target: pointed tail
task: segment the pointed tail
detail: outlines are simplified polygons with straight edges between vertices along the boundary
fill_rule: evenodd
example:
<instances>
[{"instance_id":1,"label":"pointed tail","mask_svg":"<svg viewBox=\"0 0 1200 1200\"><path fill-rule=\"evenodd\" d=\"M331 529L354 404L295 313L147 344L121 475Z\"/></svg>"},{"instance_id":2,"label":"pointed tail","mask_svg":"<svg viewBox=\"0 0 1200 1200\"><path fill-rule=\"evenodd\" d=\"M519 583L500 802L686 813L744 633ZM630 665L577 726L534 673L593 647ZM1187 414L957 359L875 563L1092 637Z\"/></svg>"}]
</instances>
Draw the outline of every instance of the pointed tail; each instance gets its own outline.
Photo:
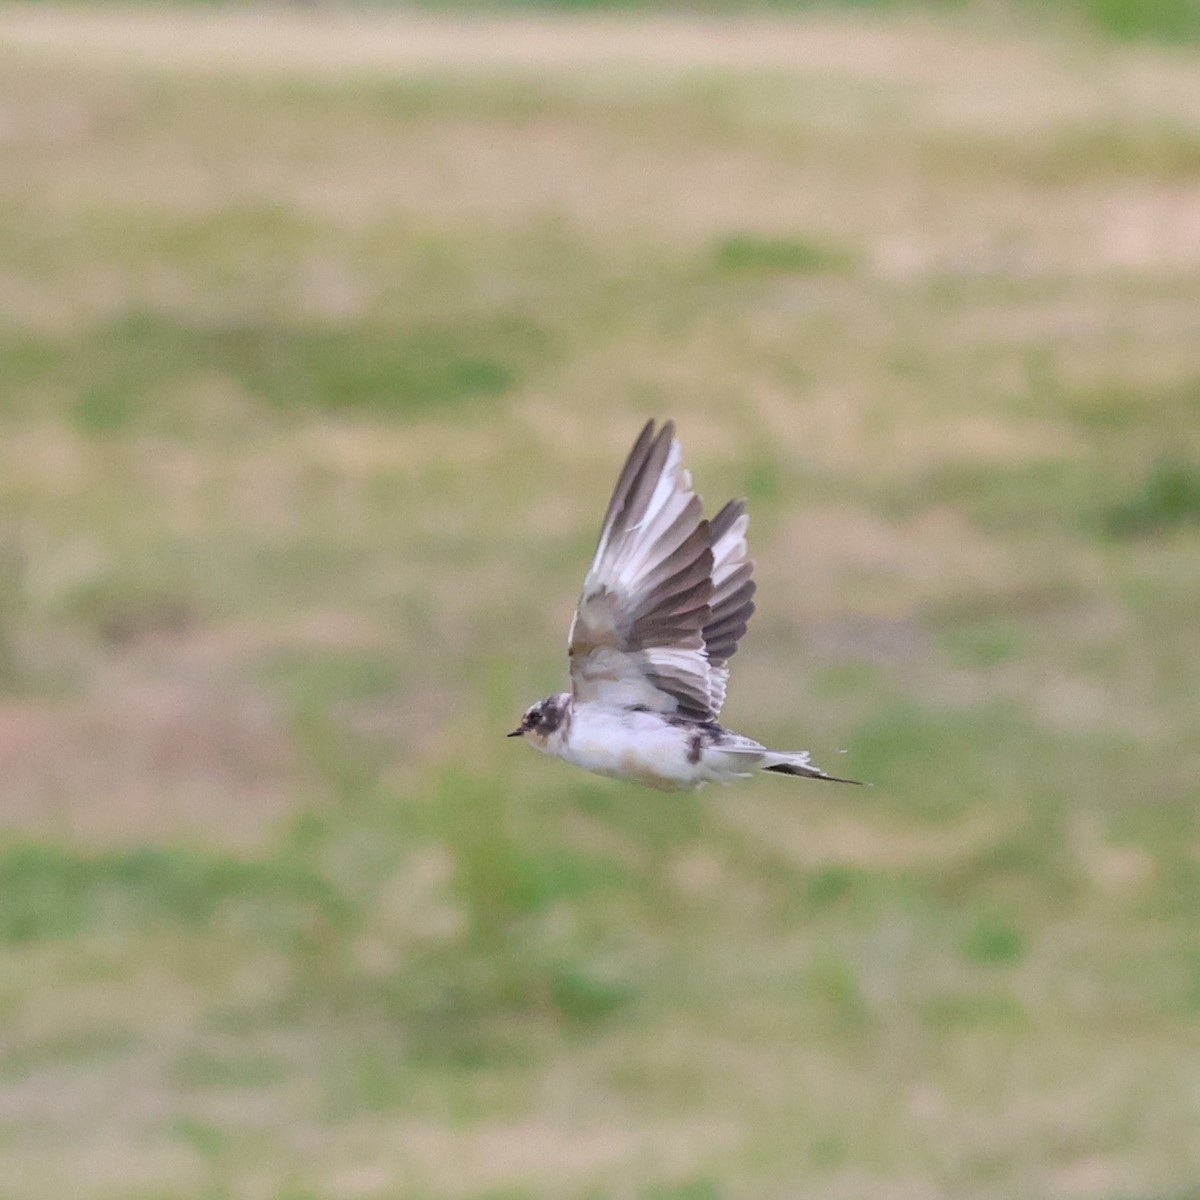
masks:
<instances>
[{"instance_id":1,"label":"pointed tail","mask_svg":"<svg viewBox=\"0 0 1200 1200\"><path fill-rule=\"evenodd\" d=\"M768 752L764 755L762 769L766 771L792 776L819 779L829 781L861 785L862 781L833 776L821 770L813 764L807 751L785 753L781 752Z\"/></svg>"}]
</instances>

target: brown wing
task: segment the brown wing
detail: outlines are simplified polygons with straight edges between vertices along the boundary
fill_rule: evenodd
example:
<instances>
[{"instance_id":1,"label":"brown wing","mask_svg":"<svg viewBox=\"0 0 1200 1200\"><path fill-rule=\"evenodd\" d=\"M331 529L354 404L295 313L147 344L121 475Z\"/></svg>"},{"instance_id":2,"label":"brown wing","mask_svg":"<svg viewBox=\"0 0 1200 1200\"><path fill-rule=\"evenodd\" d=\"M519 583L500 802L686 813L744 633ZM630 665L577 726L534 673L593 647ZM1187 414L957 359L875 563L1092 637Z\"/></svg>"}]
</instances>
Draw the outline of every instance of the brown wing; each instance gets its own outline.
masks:
<instances>
[{"instance_id":1,"label":"brown wing","mask_svg":"<svg viewBox=\"0 0 1200 1200\"><path fill-rule=\"evenodd\" d=\"M569 650L572 687L578 700L623 707L642 705L653 710L704 718L714 716L712 678L704 631L713 619L714 561L710 529L682 461L682 453L670 420L657 433L653 420L642 431L618 479L570 633Z\"/></svg>"},{"instance_id":2,"label":"brown wing","mask_svg":"<svg viewBox=\"0 0 1200 1200\"><path fill-rule=\"evenodd\" d=\"M748 549L745 534L748 521L744 500L730 500L710 522L710 533L714 558L713 573L714 590L709 602L711 614L702 631L710 666L710 693L714 717L723 705L729 671L726 663L736 653L738 641L744 634L755 608L752 598L757 586L752 578L754 563L747 557Z\"/></svg>"}]
</instances>

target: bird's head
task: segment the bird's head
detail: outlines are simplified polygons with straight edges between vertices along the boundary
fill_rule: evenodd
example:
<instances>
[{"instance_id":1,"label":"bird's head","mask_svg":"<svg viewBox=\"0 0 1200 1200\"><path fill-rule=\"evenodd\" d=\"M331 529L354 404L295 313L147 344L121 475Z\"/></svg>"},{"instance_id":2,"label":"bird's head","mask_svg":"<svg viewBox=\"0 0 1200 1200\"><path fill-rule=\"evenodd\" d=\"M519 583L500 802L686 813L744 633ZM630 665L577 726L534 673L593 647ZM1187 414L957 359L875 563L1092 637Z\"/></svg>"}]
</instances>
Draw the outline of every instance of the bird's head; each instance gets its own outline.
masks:
<instances>
[{"instance_id":1,"label":"bird's head","mask_svg":"<svg viewBox=\"0 0 1200 1200\"><path fill-rule=\"evenodd\" d=\"M571 697L570 693L560 693L545 699L529 707L525 712L518 727L506 736L511 737L526 737L539 748L544 748L548 737L561 728L569 710Z\"/></svg>"}]
</instances>

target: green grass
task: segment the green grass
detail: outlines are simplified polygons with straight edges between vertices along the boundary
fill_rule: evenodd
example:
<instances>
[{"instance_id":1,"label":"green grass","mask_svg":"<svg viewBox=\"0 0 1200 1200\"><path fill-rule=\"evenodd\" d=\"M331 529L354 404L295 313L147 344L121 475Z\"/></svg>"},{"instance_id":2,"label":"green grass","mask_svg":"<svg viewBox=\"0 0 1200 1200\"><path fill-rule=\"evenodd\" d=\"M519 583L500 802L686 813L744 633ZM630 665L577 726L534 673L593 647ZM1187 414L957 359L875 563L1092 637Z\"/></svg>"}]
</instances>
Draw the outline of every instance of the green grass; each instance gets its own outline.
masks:
<instances>
[{"instance_id":1,"label":"green grass","mask_svg":"<svg viewBox=\"0 0 1200 1200\"><path fill-rule=\"evenodd\" d=\"M713 250L713 260L719 271L730 273L760 273L807 274L839 269L848 265L844 254L802 239L792 238L763 238L746 235L732 235L719 241Z\"/></svg>"},{"instance_id":2,"label":"green grass","mask_svg":"<svg viewBox=\"0 0 1200 1200\"><path fill-rule=\"evenodd\" d=\"M764 1197L1183 1198L1200 1175L1194 1061L1200 984L1197 416L1199 262L1191 239L1200 93L1177 49L1102 44L1069 25L1016 33L995 16L810 13L800 26L768 23L732 57L719 30L689 24L690 69L642 55L646 30L629 17L613 64L572 44L521 68L469 24L443 27L470 52L454 70L373 66L378 18L270 12L270 61L234 63L239 12L199 22L146 9L134 22L50 9L35 38L15 7L0 20L0 810L0 1192L17 1200L411 1197L415 1200L760 1200ZM852 790L772 778L681 798L573 773L502 737L527 704L564 685L564 631L616 467L647 416L676 418L694 477L709 504L747 495L761 592L724 714L728 723L874 786ZM1123 36L1188 36L1167 10L1095 8Z\"/></svg>"},{"instance_id":3,"label":"green grass","mask_svg":"<svg viewBox=\"0 0 1200 1200\"><path fill-rule=\"evenodd\" d=\"M1175 527L1200 523L1200 466L1183 461L1160 460L1128 499L1109 508L1104 515L1104 528L1114 537L1161 534Z\"/></svg>"},{"instance_id":4,"label":"green grass","mask_svg":"<svg viewBox=\"0 0 1200 1200\"><path fill-rule=\"evenodd\" d=\"M1194 40L1200 33L1200 6L1192 0L1084 0L1081 11L1100 29L1121 39L1139 39L1152 38L1170 42Z\"/></svg>"}]
</instances>

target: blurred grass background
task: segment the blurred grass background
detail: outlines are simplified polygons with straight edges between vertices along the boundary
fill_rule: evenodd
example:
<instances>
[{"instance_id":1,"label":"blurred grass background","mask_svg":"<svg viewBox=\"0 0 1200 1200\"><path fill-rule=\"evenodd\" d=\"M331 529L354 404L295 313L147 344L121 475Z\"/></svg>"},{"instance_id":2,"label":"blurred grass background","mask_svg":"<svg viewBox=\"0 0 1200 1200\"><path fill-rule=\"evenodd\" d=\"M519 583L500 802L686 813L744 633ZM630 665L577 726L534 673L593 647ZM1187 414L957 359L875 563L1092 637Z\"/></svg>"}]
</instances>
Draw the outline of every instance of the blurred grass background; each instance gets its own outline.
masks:
<instances>
[{"instance_id":1,"label":"blurred grass background","mask_svg":"<svg viewBox=\"0 0 1200 1200\"><path fill-rule=\"evenodd\" d=\"M455 19L381 12L30 7L0 9L0 1175L4 1197L485 1200L1016 1197L1183 1200L1200 1180L1200 620L1200 77L1192 48L1105 40L1081 20L1023 29L1010 10L821 13L729 23L686 17ZM524 705L564 685L564 633L617 466L646 416L676 417L696 481L710 504L747 494L762 593L725 710L728 724L877 785L853 791L776 779L679 798L595 780L502 739ZM1182 38L1193 26L1119 27L1130 13L1192 14L1194 8L1096 2L1113 32Z\"/></svg>"}]
</instances>

